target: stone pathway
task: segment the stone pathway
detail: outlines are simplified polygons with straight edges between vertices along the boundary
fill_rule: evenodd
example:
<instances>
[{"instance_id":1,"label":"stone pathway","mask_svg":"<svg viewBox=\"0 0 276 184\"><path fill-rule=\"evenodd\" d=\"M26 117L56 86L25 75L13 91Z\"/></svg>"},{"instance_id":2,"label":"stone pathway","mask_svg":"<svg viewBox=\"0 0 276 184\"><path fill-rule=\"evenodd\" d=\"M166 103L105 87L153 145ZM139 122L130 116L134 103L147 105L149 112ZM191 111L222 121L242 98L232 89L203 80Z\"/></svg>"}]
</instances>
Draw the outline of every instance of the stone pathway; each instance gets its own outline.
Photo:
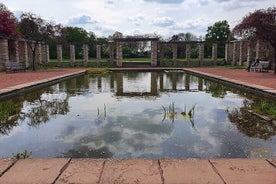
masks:
<instances>
[{"instance_id":1,"label":"stone pathway","mask_svg":"<svg viewBox=\"0 0 276 184\"><path fill-rule=\"evenodd\" d=\"M179 160L173 159L150 160L144 159L128 159L124 160L116 159L84 159L55 158L51 159L33 159L11 160L4 159L0 160L0 184L73 184L77 183L79 184L98 183L103 184L116 183L120 184L133 183L158 184L168 184L185 183L190 184L194 183L199 184L250 184L276 184L276 157L268 160L262 159L212 159L208 160L192 159Z\"/></svg>"}]
</instances>

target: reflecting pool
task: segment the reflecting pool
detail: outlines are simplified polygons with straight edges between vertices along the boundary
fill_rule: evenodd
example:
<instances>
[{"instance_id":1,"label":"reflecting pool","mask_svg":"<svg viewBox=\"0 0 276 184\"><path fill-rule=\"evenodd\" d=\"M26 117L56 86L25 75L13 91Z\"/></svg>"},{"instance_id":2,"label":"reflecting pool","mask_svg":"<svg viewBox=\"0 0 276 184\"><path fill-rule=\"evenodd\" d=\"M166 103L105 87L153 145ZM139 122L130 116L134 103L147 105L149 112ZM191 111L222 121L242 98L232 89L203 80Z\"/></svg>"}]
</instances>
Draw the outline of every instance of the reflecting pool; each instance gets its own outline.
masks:
<instances>
[{"instance_id":1,"label":"reflecting pool","mask_svg":"<svg viewBox=\"0 0 276 184\"><path fill-rule=\"evenodd\" d=\"M0 157L9 157L25 150L32 152L32 157L72 157L109 158L248 158L255 158L276 156L276 127L275 123L264 121L252 113L252 108L265 102L269 103L274 102L268 99L262 99L257 96L181 72L165 71L167 72L113 72L103 75L90 76L86 75L71 79L36 91L0 101ZM11 113L6 116L8 109Z\"/></svg>"}]
</instances>

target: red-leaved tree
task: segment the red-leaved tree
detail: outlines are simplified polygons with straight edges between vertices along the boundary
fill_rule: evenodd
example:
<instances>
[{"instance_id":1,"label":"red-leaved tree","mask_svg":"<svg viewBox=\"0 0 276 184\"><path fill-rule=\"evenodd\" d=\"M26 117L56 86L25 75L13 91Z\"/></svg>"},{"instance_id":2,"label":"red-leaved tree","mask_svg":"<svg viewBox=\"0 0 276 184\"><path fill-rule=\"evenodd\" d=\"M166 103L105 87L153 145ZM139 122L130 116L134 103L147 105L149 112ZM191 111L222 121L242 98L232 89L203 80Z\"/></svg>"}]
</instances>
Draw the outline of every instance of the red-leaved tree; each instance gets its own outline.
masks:
<instances>
[{"instance_id":1,"label":"red-leaved tree","mask_svg":"<svg viewBox=\"0 0 276 184\"><path fill-rule=\"evenodd\" d=\"M18 37L19 35L16 30L16 22L17 22L15 17L14 17L13 13L10 12L4 4L0 3L0 36L5 37Z\"/></svg>"},{"instance_id":2,"label":"red-leaved tree","mask_svg":"<svg viewBox=\"0 0 276 184\"><path fill-rule=\"evenodd\" d=\"M234 27L233 32L235 35L240 36L247 39L255 39L266 41L270 43L274 50L274 61L275 65L274 72L276 75L276 7L270 7L272 8L256 10L255 12L251 13L244 17L241 23L240 23Z\"/></svg>"}]
</instances>

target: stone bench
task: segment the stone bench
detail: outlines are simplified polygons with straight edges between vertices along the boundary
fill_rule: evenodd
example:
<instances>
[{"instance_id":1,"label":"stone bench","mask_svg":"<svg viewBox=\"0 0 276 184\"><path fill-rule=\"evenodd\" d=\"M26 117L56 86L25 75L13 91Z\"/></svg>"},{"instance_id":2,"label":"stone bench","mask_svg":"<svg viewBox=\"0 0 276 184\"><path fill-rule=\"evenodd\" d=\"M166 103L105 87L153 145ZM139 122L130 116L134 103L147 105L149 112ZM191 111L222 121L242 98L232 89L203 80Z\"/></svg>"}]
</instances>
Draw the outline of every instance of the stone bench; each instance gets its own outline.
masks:
<instances>
[{"instance_id":1,"label":"stone bench","mask_svg":"<svg viewBox=\"0 0 276 184\"><path fill-rule=\"evenodd\" d=\"M269 68L269 61L259 61L259 63L258 63L254 66L251 67L251 70L255 71L264 72L264 71L268 72Z\"/></svg>"},{"instance_id":2,"label":"stone bench","mask_svg":"<svg viewBox=\"0 0 276 184\"><path fill-rule=\"evenodd\" d=\"M7 73L10 72L26 71L26 65L25 63L9 62L5 62L5 68Z\"/></svg>"}]
</instances>

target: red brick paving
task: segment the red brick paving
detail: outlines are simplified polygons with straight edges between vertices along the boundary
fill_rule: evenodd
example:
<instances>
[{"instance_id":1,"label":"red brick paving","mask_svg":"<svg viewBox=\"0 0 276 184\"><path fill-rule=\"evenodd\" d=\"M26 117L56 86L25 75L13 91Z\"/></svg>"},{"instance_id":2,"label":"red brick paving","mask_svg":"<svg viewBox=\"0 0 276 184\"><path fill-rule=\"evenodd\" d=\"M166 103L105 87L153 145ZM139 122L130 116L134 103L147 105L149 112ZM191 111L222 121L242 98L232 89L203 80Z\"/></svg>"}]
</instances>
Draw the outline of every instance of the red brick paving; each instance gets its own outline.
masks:
<instances>
[{"instance_id":1,"label":"red brick paving","mask_svg":"<svg viewBox=\"0 0 276 184\"><path fill-rule=\"evenodd\" d=\"M207 74L209 74L223 77L240 81L250 84L264 86L271 88L276 89L276 74L271 70L268 72L247 72L246 70L242 69L235 69L217 68L189 68L189 70L206 73Z\"/></svg>"},{"instance_id":2,"label":"red brick paving","mask_svg":"<svg viewBox=\"0 0 276 184\"><path fill-rule=\"evenodd\" d=\"M0 90L2 89L9 88L14 86L19 85L26 83L36 82L37 81L60 76L76 72L81 71L83 71L83 69L53 69L55 70L36 71L31 71L14 73L10 73L0 72Z\"/></svg>"}]
</instances>

